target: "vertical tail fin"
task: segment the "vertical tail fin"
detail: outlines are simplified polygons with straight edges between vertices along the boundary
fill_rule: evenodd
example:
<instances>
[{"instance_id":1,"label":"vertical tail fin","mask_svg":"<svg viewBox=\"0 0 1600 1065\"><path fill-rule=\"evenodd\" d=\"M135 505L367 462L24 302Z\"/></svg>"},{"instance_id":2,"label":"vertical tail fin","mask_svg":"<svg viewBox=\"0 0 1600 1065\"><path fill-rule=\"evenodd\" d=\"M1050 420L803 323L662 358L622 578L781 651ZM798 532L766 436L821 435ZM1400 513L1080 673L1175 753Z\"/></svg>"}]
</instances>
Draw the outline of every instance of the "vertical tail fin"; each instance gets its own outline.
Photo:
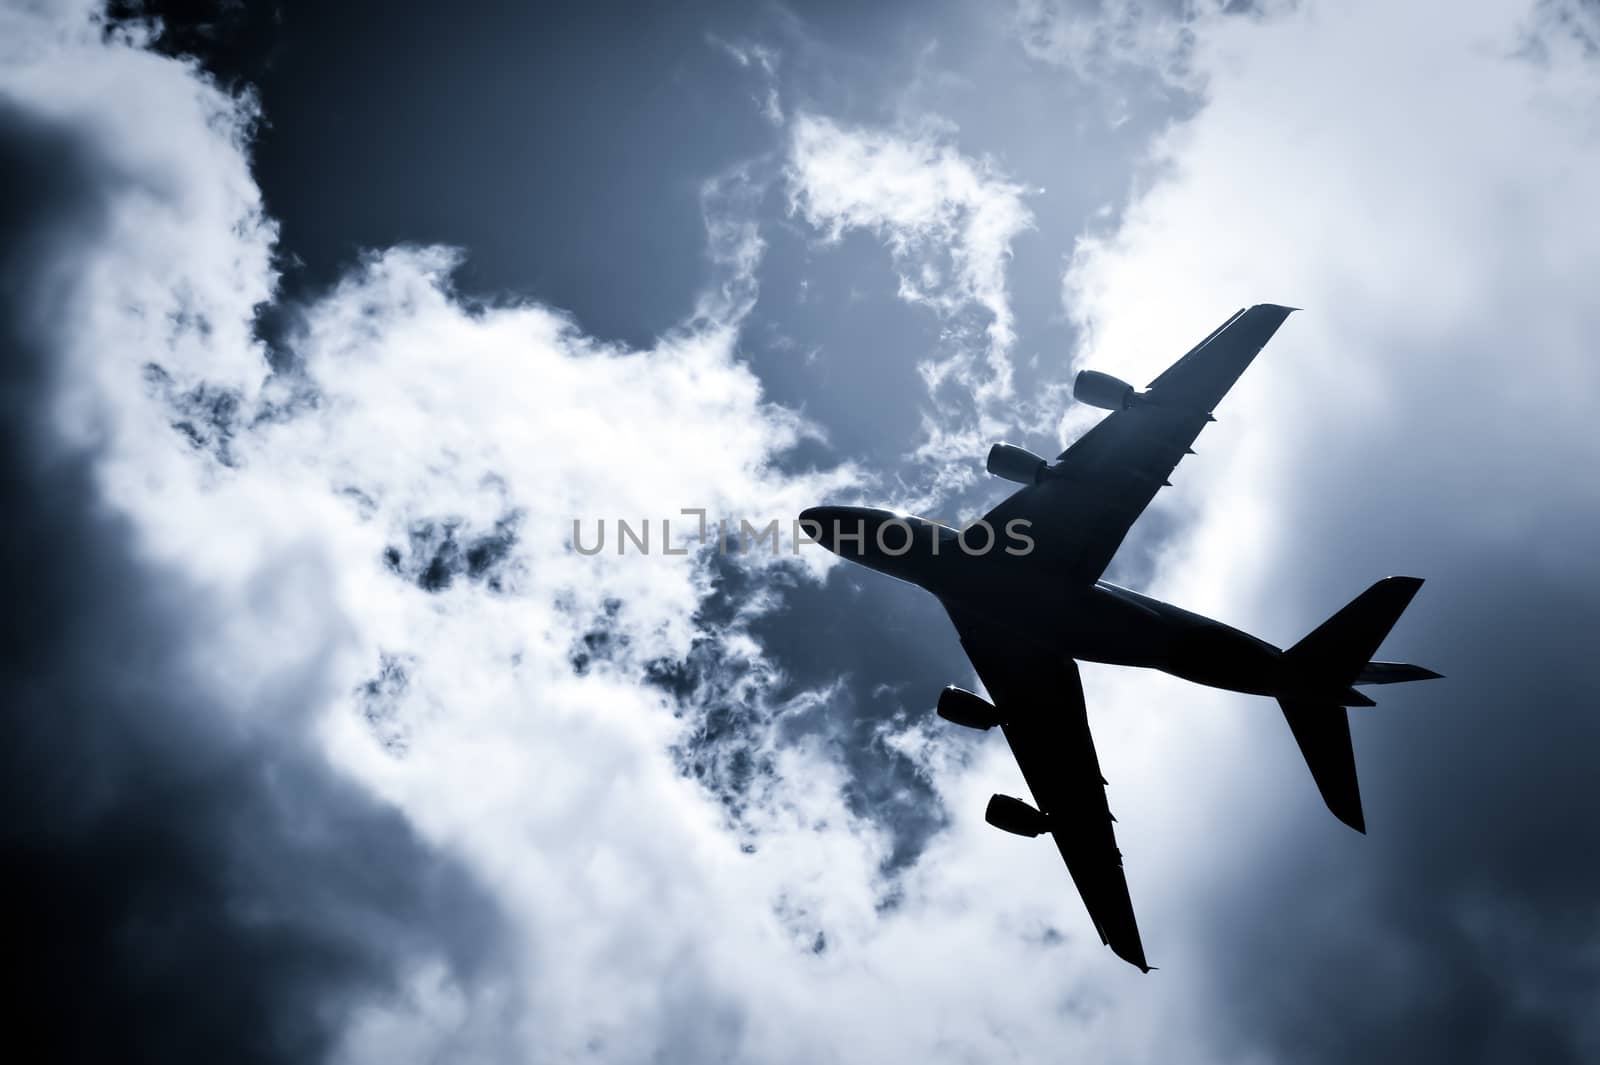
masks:
<instances>
[{"instance_id":1,"label":"vertical tail fin","mask_svg":"<svg viewBox=\"0 0 1600 1065\"><path fill-rule=\"evenodd\" d=\"M1352 684L1419 679L1438 676L1422 667L1370 662L1377 649L1423 583L1418 577L1391 577L1380 580L1284 653L1293 686L1309 695L1279 698L1283 713L1327 806L1341 821L1364 833L1365 826L1346 706L1372 703L1351 688Z\"/></svg>"}]
</instances>

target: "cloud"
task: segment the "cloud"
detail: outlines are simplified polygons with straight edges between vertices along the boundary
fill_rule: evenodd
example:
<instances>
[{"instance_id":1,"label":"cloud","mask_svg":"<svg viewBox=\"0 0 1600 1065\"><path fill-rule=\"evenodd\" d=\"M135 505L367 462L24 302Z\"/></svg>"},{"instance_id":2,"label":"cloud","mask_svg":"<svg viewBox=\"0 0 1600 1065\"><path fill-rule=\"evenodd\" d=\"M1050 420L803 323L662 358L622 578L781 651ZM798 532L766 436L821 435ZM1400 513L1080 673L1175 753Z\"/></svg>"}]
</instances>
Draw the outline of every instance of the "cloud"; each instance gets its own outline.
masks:
<instances>
[{"instance_id":1,"label":"cloud","mask_svg":"<svg viewBox=\"0 0 1600 1065\"><path fill-rule=\"evenodd\" d=\"M777 78L782 56L777 50L754 41L728 40L709 32L706 37L707 43L725 54L740 67L758 75L763 83L763 95L751 98L764 118L774 126L780 127L786 122L777 84Z\"/></svg>"},{"instance_id":2,"label":"cloud","mask_svg":"<svg viewBox=\"0 0 1600 1065\"><path fill-rule=\"evenodd\" d=\"M7 101L8 325L22 351L7 382L8 500L32 523L12 525L6 558L46 611L8 646L8 669L28 696L8 700L8 798L29 816L7 840L8 867L26 872L25 916L39 921L8 976L54 1045L84 1056L151 1058L295 1058L374 1053L401 1028L408 1048L509 1050L518 1033L494 1012L508 998L545 1046L567 1054L606 1044L622 1059L738 1036L734 994L694 942L703 896L692 885L743 858L714 795L680 769L672 751L700 704L675 707L650 672L710 640L731 660L761 655L735 627L702 633L694 617L709 588L707 567L660 555L585 559L567 548L573 519L660 520L687 506L737 518L789 517L848 473L781 478L769 460L807 431L798 418L768 405L732 349L759 241L722 211L731 178L713 187L713 258L729 270L686 327L644 352L589 339L566 317L537 305L470 302L450 289L455 253L427 247L377 252L332 292L304 307L279 374L250 333L255 308L273 295L272 238L244 153L253 106L216 90L187 65L145 52L142 37L47 13L13 17L1 87ZM747 917L759 939L771 920L760 904ZM606 648L580 671L574 654Z\"/></svg>"},{"instance_id":3,"label":"cloud","mask_svg":"<svg viewBox=\"0 0 1600 1065\"><path fill-rule=\"evenodd\" d=\"M123 170L132 160L106 131L83 128L84 115L42 117L11 102L18 80L8 78L0 105L0 342L7 352L0 384L0 481L8 514L0 560L18 603L5 617L0 796L10 814L0 838L8 879L6 995L15 1012L14 1037L58 1060L299 1062L333 1050L352 1009L397 993L399 973L424 965L460 981L497 965L498 908L456 858L425 843L401 815L334 771L303 727L312 707L334 695L330 658L344 640L313 560L281 554L259 561L250 612L185 571L140 558L138 524L105 507L95 447L63 436L61 398L76 421L88 397L67 380L88 370L75 344L111 340L91 327L106 305L83 291L100 282L123 294L154 291L123 272L130 260L104 251L162 174ZM230 114L229 102L175 69L140 67L142 60L112 47L95 75L103 87L128 77L154 94L187 95L187 118L200 125ZM196 315L216 311L231 281L224 269L178 297ZM272 664L250 680L250 654L287 623L299 627L294 644L261 656ZM219 199L210 204L234 215L237 254L249 256L250 204ZM125 309L136 338L151 304ZM159 271L165 235L156 216L151 247ZM116 432L86 419L75 424L76 436ZM180 122L163 128L179 140L198 131Z\"/></svg>"},{"instance_id":4,"label":"cloud","mask_svg":"<svg viewBox=\"0 0 1600 1065\"><path fill-rule=\"evenodd\" d=\"M791 563L572 551L572 519L657 520L700 506L712 517L783 517L843 486L851 470L784 476L773 459L810 431L798 416L770 405L734 350L761 243L738 214L750 191L736 171L706 188L712 255L724 275L679 327L644 351L593 338L568 316L528 300L478 300L453 289L457 252L425 246L373 251L333 289L299 307L272 360L250 330L257 307L273 298L273 233L246 165L252 107L126 35L43 15L17 21L3 78L15 234L7 309L31 357L7 386L8 486L19 514L6 557L46 611L9 645L8 672L29 697L7 700L8 799L27 814L7 840L8 868L24 868L34 928L7 977L55 1047L90 1058L283 1060L412 1058L674 1060L993 1056L1045 1042L1094 969L1062 951L1071 938L1052 928L1064 878L1047 853L1007 848L982 827L967 777L944 778L964 812L955 834L898 878L885 875L891 835L847 802L850 776L826 738L796 726L829 691L780 692L780 673L749 629L781 585L805 575ZM1027 876L1003 906L988 905L992 871L1019 859Z\"/></svg>"},{"instance_id":5,"label":"cloud","mask_svg":"<svg viewBox=\"0 0 1600 1065\"><path fill-rule=\"evenodd\" d=\"M119 1057L737 1060L1034 1059L1065 1044L1091 1058L1250 1057L1585 1051L1594 870L1576 851L1594 811L1585 784L1593 725L1564 709L1593 691L1580 669L1595 569L1573 530L1593 526L1589 406L1592 142L1579 135L1595 86L1572 11L1403 13L1360 7L1206 24L1193 53L1206 104L1162 139L1122 222L1079 246L1066 287L1087 362L1137 378L1162 366L1235 306L1265 298L1305 304L1227 403L1139 536L1161 562L1156 591L1286 643L1390 567L1431 578L1391 649L1451 675L1356 722L1373 837L1357 840L1324 814L1273 707L1152 678L1086 668L1090 706L1146 943L1164 972L1143 978L1099 947L1055 856L984 826L984 798L1022 785L997 740L933 732L908 711L868 730L897 768L867 780L830 719L913 695L794 685L781 666L807 650L767 646L761 621L816 572L781 560L573 552L572 520L675 521L686 506L762 523L846 488L854 470L784 474L780 459L815 430L766 396L737 350L763 262L760 176L735 165L702 188L714 282L657 343L630 348L532 299L482 299L455 288L461 252L422 245L379 249L295 312L270 359L250 323L274 299L273 230L247 166L253 109L180 64L72 17L7 15L0 90L7 102L7 328L20 344L5 389L12 582L42 606L8 640L8 787L39 930L7 981L60 1033L106 1034ZM794 211L826 235L865 231L888 243L907 292L949 324L934 406L978 427L1008 393L1007 252L1029 219L1020 186L940 133L896 133L791 117ZM840 579L809 643L865 655L907 639L897 616ZM95 977L103 1025L58 989ZM891 818L926 815L909 855ZM949 645L915 652L948 673ZM991 406L961 406L957 385L981 391ZM252 1023L203 1024L233 1007Z\"/></svg>"},{"instance_id":6,"label":"cloud","mask_svg":"<svg viewBox=\"0 0 1600 1065\"><path fill-rule=\"evenodd\" d=\"M1126 69L1149 73L1174 88L1193 89L1198 73L1190 62L1195 38L1194 22L1208 14L1220 14L1220 5L1167 0L1144 4L1129 0L1018 0L1014 15L1022 46L1030 57L1064 67L1081 80L1092 84Z\"/></svg>"},{"instance_id":7,"label":"cloud","mask_svg":"<svg viewBox=\"0 0 1600 1065\"><path fill-rule=\"evenodd\" d=\"M6 392L29 445L13 484L37 517L8 552L56 612L11 668L41 695L7 723L11 749L50 769L10 775L27 832L56 840L32 897L54 929L70 904L80 937L31 993L60 1033L104 1033L121 1057L200 1058L747 1060L1030 1058L1068 1032L1113 1051L1156 1009L1093 937L1054 855L992 832L980 819L988 791L1019 789L1017 772L996 742L934 742L902 718L875 736L909 776L863 781L821 717L850 710L838 687L791 690L754 624L805 571L783 562L571 551L572 519L658 521L689 507L762 521L844 489L850 469L784 476L774 459L810 431L800 417L771 405L735 350L762 246L744 211L759 193L736 168L705 188L712 259L723 273L680 326L643 351L593 337L566 314L527 300L479 300L453 288L458 252L411 245L372 252L335 287L298 308L272 356L251 336L252 315L273 296L272 229L246 165L251 103L221 94L190 67L70 20L28 24L2 83L20 123L79 147L69 166L19 133L19 220L42 217L38 197L81 180L91 192L24 228L29 285L14 291L41 372ZM218 1011L178 1007L197 986L216 992L253 1021L207 1026ZM905 856L881 808L926 816L922 845ZM101 975L101 1015L60 989L89 968ZM840 638L881 621L845 609L822 621ZM85 781L118 799L63 805ZM205 936L179 937L173 926L204 917ZM39 542L63 546L45 568L35 561ZM1159 923L1164 904L1146 892L1143 914ZM59 511L37 505L71 485ZM1158 853L1130 834L1130 855ZM115 1005L126 1022L94 1026Z\"/></svg>"},{"instance_id":8,"label":"cloud","mask_svg":"<svg viewBox=\"0 0 1600 1065\"><path fill-rule=\"evenodd\" d=\"M1216 987L1213 1044L1222 1055L1345 1061L1354 1056L1487 1060L1526 1054L1554 1061L1592 1057L1598 1036L1587 1006L1598 986L1591 900L1600 869L1579 845L1598 809L1583 779L1596 728L1583 712L1597 689L1566 634L1593 629L1596 568L1586 532L1600 517L1600 498L1576 471L1600 459L1590 426L1596 308L1584 285L1600 264L1600 232L1591 203L1600 165L1589 119L1600 75L1569 12L1556 6L1354 4L1212 23L1198 37L1192 59L1205 84L1205 106L1158 142L1147 180L1114 229L1081 241L1065 281L1065 306L1085 335L1079 361L1143 381L1235 307L1263 300L1303 306L1233 393L1174 480L1203 507L1159 501L1178 529L1161 547L1160 592L1286 644L1384 572L1415 572L1430 580L1384 654L1430 663L1450 677L1427 689L1388 693L1353 722L1372 838L1344 838L1317 802L1285 731L1269 711L1242 733L1232 758L1247 769L1230 804L1244 810L1296 798L1253 837L1230 832L1217 859L1253 874L1206 925L1206 953L1226 960Z\"/></svg>"},{"instance_id":9,"label":"cloud","mask_svg":"<svg viewBox=\"0 0 1600 1065\"><path fill-rule=\"evenodd\" d=\"M937 126L910 134L842 125L817 114L798 114L791 125L787 172L791 209L834 241L853 228L869 231L887 244L895 260L901 299L931 307L947 320L947 352L918 365L935 406L923 421L927 438L917 453L938 463L970 458L978 442L1011 420L1008 405L1014 398L1011 351L1015 341L1015 322L1007 294L1006 271L1014 238L1033 224L1022 187L1005 178L991 160L975 160L960 153Z\"/></svg>"}]
</instances>

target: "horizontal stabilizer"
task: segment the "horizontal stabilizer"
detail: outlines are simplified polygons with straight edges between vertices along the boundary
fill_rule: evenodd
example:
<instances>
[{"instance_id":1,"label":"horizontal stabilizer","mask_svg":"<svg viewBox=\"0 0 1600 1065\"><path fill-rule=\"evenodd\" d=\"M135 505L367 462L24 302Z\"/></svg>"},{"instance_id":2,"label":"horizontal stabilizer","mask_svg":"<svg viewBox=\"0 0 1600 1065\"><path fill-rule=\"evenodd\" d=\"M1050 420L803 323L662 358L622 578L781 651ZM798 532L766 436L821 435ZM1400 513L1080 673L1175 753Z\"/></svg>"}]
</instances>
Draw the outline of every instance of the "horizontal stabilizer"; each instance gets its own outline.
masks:
<instances>
[{"instance_id":1,"label":"horizontal stabilizer","mask_svg":"<svg viewBox=\"0 0 1600 1065\"><path fill-rule=\"evenodd\" d=\"M1338 819L1362 833L1366 832L1346 706L1373 706L1372 700L1353 688L1352 684L1387 683L1435 678L1440 675L1417 665L1369 661L1423 583L1414 577L1389 577L1377 582L1283 654L1289 673L1286 689L1307 694L1279 697L1282 710L1325 803Z\"/></svg>"},{"instance_id":2,"label":"horizontal stabilizer","mask_svg":"<svg viewBox=\"0 0 1600 1065\"><path fill-rule=\"evenodd\" d=\"M1359 685L1372 684L1387 684L1441 678L1442 674L1415 664L1383 662L1368 662L1354 682Z\"/></svg>"},{"instance_id":3,"label":"horizontal stabilizer","mask_svg":"<svg viewBox=\"0 0 1600 1065\"><path fill-rule=\"evenodd\" d=\"M1366 832L1349 726L1347 710L1341 706L1286 699L1279 699L1282 710L1326 805L1339 820L1362 833Z\"/></svg>"},{"instance_id":4,"label":"horizontal stabilizer","mask_svg":"<svg viewBox=\"0 0 1600 1065\"><path fill-rule=\"evenodd\" d=\"M1342 689L1357 681L1386 636L1424 582L1418 577L1388 577L1377 582L1285 653L1289 665L1299 677L1318 686Z\"/></svg>"}]
</instances>

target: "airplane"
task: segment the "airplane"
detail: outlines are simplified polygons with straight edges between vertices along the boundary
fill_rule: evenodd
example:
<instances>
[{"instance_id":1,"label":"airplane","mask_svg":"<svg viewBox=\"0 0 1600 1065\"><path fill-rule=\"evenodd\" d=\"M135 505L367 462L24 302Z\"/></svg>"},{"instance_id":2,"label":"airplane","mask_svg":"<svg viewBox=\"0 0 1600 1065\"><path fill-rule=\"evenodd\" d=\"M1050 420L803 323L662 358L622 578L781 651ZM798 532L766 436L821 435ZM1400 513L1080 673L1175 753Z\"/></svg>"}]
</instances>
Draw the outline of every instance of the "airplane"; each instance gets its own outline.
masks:
<instances>
[{"instance_id":1,"label":"airplane","mask_svg":"<svg viewBox=\"0 0 1600 1065\"><path fill-rule=\"evenodd\" d=\"M1077 661L1156 669L1203 685L1276 698L1326 805L1340 821L1366 832L1346 707L1376 705L1356 687L1436 678L1441 675L1418 665L1370 660L1423 582L1403 575L1381 579L1293 646L1283 649L1224 624L1100 579L1128 532L1213 417L1214 408L1295 308L1261 303L1238 311L1141 391L1108 374L1085 369L1074 378L1074 398L1111 412L1051 462L1012 444L996 443L987 455L987 472L1022 486L965 530L895 511L853 506L813 506L798 516L808 538L842 557L930 591L943 605L989 698L952 685L938 696L937 714L954 724L981 730L1001 728L1035 803L996 793L985 810L988 823L1015 835L1053 837L1103 944L1143 972L1149 973L1086 713Z\"/></svg>"}]
</instances>

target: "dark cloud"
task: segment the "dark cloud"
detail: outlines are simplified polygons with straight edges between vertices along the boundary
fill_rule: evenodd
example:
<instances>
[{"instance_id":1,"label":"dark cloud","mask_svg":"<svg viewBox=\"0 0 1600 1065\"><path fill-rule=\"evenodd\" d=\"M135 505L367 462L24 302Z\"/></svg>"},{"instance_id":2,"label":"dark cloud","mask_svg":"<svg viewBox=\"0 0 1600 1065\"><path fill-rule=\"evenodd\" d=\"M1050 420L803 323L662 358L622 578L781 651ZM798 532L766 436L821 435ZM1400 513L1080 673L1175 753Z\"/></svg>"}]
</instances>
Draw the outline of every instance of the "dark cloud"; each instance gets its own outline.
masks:
<instances>
[{"instance_id":1,"label":"dark cloud","mask_svg":"<svg viewBox=\"0 0 1600 1065\"><path fill-rule=\"evenodd\" d=\"M0 711L0 845L6 877L4 983L10 1043L40 1061L300 1062L325 1058L356 1007L394 994L413 964L440 961L465 984L490 960L497 910L455 862L424 844L401 816L340 778L308 744L306 702L320 693L318 669L272 679L244 707L219 704L192 658L196 632L216 624L218 605L175 573L135 560L131 528L99 502L90 456L64 447L50 425L50 392L61 357L52 342L66 313L77 253L96 235L106 169L72 139L0 109L0 345L0 478L7 520L0 534L0 560L12 606L3 615L4 706Z\"/></svg>"},{"instance_id":2,"label":"dark cloud","mask_svg":"<svg viewBox=\"0 0 1600 1065\"><path fill-rule=\"evenodd\" d=\"M1600 588L1581 514L1591 493L1579 486L1568 501L1546 500L1496 473L1477 453L1528 445L1508 439L1479 440L1449 431L1459 420L1416 411L1404 424L1371 426L1370 440L1341 445L1336 458L1353 470L1382 470L1381 455L1403 436L1408 442L1407 469L1438 471L1446 484L1379 476L1341 493L1283 500L1299 570L1281 591L1289 602L1324 602L1330 612L1372 578L1393 571L1415 572L1429 581L1382 649L1381 657L1427 663L1447 679L1374 691L1379 707L1350 711L1370 835L1359 838L1336 824L1317 801L1282 722L1262 720L1263 754L1281 760L1280 784L1297 813L1245 863L1237 893L1213 916L1207 954L1217 960L1218 1034L1234 1048L1297 1061L1579 1062L1600 1054L1600 836L1600 791L1594 784L1595 755L1600 749L1600 676L1594 669L1593 643L1600 630ZM1542 524L1537 542L1483 535L1500 513L1568 511ZM1481 470L1481 510L1465 514L1450 504L1450 474L1464 455ZM1326 484L1334 472L1309 470L1308 484Z\"/></svg>"}]
</instances>

